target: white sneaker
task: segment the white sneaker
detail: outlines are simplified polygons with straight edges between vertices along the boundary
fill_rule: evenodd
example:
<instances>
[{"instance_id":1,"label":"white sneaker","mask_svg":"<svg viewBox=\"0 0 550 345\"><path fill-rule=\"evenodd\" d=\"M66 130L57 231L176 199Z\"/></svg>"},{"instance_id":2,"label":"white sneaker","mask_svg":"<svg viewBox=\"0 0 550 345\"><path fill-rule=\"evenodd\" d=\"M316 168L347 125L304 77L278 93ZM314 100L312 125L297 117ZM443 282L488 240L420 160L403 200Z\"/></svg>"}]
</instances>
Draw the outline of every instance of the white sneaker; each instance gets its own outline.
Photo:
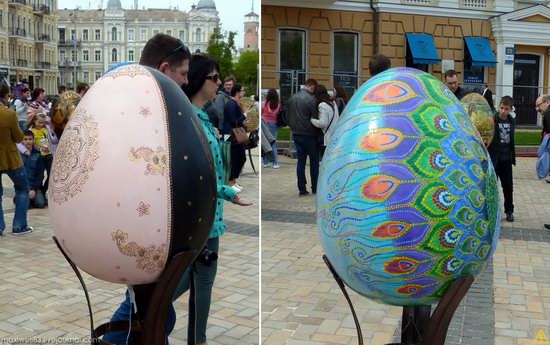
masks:
<instances>
[{"instance_id":1,"label":"white sneaker","mask_svg":"<svg viewBox=\"0 0 550 345\"><path fill-rule=\"evenodd\" d=\"M278 164L274 164L273 167L273 169L279 169L280 167L280 165Z\"/></svg>"},{"instance_id":2,"label":"white sneaker","mask_svg":"<svg viewBox=\"0 0 550 345\"><path fill-rule=\"evenodd\" d=\"M241 191L242 193L242 189L238 188L236 185L231 186L231 187L238 195Z\"/></svg>"},{"instance_id":3,"label":"white sneaker","mask_svg":"<svg viewBox=\"0 0 550 345\"><path fill-rule=\"evenodd\" d=\"M235 183L235 185L233 186L235 186L242 191L243 190L245 189L237 183Z\"/></svg>"},{"instance_id":4,"label":"white sneaker","mask_svg":"<svg viewBox=\"0 0 550 345\"><path fill-rule=\"evenodd\" d=\"M263 166L264 168L268 168L269 167L269 163L265 164L264 162Z\"/></svg>"}]
</instances>

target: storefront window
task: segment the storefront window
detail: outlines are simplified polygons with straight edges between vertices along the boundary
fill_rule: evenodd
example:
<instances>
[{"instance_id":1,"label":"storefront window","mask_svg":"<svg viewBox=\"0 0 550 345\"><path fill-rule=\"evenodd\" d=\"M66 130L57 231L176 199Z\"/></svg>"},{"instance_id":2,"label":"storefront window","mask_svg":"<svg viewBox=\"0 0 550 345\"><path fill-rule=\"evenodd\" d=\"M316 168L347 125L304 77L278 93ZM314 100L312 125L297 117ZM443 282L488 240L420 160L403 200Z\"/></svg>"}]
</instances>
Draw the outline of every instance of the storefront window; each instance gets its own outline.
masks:
<instances>
[{"instance_id":1,"label":"storefront window","mask_svg":"<svg viewBox=\"0 0 550 345\"><path fill-rule=\"evenodd\" d=\"M353 95L358 86L358 35L354 33L336 32L334 34L333 71L334 75L333 80L334 85L339 85L343 87L348 95Z\"/></svg>"},{"instance_id":2,"label":"storefront window","mask_svg":"<svg viewBox=\"0 0 550 345\"><path fill-rule=\"evenodd\" d=\"M305 43L306 34L304 30L287 29L281 29L279 32L279 55L280 77L280 84L281 98L283 101L289 98L291 94L292 94L299 90L299 86L305 84L305 50L306 52Z\"/></svg>"}]
</instances>

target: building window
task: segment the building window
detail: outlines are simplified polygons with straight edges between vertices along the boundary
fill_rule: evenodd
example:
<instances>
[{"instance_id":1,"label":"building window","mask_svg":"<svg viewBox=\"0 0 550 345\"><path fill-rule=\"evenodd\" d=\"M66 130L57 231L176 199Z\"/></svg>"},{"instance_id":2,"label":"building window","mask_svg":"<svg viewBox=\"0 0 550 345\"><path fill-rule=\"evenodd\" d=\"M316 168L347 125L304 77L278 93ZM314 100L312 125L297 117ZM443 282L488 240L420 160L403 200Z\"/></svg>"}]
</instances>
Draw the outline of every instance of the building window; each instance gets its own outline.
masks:
<instances>
[{"instance_id":1,"label":"building window","mask_svg":"<svg viewBox=\"0 0 550 345\"><path fill-rule=\"evenodd\" d=\"M160 30L158 29L154 29L153 32L153 36L157 35L158 33L159 35Z\"/></svg>"},{"instance_id":2,"label":"building window","mask_svg":"<svg viewBox=\"0 0 550 345\"><path fill-rule=\"evenodd\" d=\"M70 60L74 62L77 61L77 52L75 50L71 50L72 60Z\"/></svg>"},{"instance_id":3,"label":"building window","mask_svg":"<svg viewBox=\"0 0 550 345\"><path fill-rule=\"evenodd\" d=\"M100 79L101 75L101 72L99 71L95 71L95 80L96 80Z\"/></svg>"},{"instance_id":4,"label":"building window","mask_svg":"<svg viewBox=\"0 0 550 345\"><path fill-rule=\"evenodd\" d=\"M129 50L128 53L128 61L134 61L134 52L133 50Z\"/></svg>"},{"instance_id":5,"label":"building window","mask_svg":"<svg viewBox=\"0 0 550 345\"><path fill-rule=\"evenodd\" d=\"M83 53L83 58L82 56L83 61L88 62L89 60L89 51L87 50L83 50L82 55Z\"/></svg>"},{"instance_id":6,"label":"building window","mask_svg":"<svg viewBox=\"0 0 550 345\"><path fill-rule=\"evenodd\" d=\"M83 81L87 83L89 82L89 73L88 71L84 71L83 74L83 79L84 79Z\"/></svg>"},{"instance_id":7,"label":"building window","mask_svg":"<svg viewBox=\"0 0 550 345\"><path fill-rule=\"evenodd\" d=\"M116 27L113 27L111 31L111 40L113 41L117 41L117 31Z\"/></svg>"},{"instance_id":8,"label":"building window","mask_svg":"<svg viewBox=\"0 0 550 345\"><path fill-rule=\"evenodd\" d=\"M143 42L147 41L147 29L145 28L141 28L140 35L141 35L140 40Z\"/></svg>"},{"instance_id":9,"label":"building window","mask_svg":"<svg viewBox=\"0 0 550 345\"><path fill-rule=\"evenodd\" d=\"M183 42L185 42L185 32L184 30L180 30L179 33L179 39Z\"/></svg>"},{"instance_id":10,"label":"building window","mask_svg":"<svg viewBox=\"0 0 550 345\"><path fill-rule=\"evenodd\" d=\"M84 29L83 32L83 41L88 41L88 29Z\"/></svg>"},{"instance_id":11,"label":"building window","mask_svg":"<svg viewBox=\"0 0 550 345\"><path fill-rule=\"evenodd\" d=\"M302 85L305 83L305 73L298 73L298 83L293 83L292 72L290 71L305 71L306 65L305 60L306 62L306 32L302 30L288 29L281 29L279 32L279 67L282 72L280 74L280 84L281 100L286 101L290 96L290 95L298 91L295 84ZM295 85L295 89L292 89L292 85Z\"/></svg>"},{"instance_id":12,"label":"building window","mask_svg":"<svg viewBox=\"0 0 550 345\"><path fill-rule=\"evenodd\" d=\"M4 59L4 42L0 42L1 58L3 61Z\"/></svg>"},{"instance_id":13,"label":"building window","mask_svg":"<svg viewBox=\"0 0 550 345\"><path fill-rule=\"evenodd\" d=\"M4 27L3 24L3 10L0 10L0 27Z\"/></svg>"},{"instance_id":14,"label":"building window","mask_svg":"<svg viewBox=\"0 0 550 345\"><path fill-rule=\"evenodd\" d=\"M101 61L101 50L95 50L95 61Z\"/></svg>"},{"instance_id":15,"label":"building window","mask_svg":"<svg viewBox=\"0 0 550 345\"><path fill-rule=\"evenodd\" d=\"M101 40L101 33L100 29L96 29L95 32L95 40L97 41Z\"/></svg>"},{"instance_id":16,"label":"building window","mask_svg":"<svg viewBox=\"0 0 550 345\"><path fill-rule=\"evenodd\" d=\"M172 36L172 30L170 29L168 29L165 31L166 35Z\"/></svg>"},{"instance_id":17,"label":"building window","mask_svg":"<svg viewBox=\"0 0 550 345\"><path fill-rule=\"evenodd\" d=\"M66 58L66 51L64 50L60 50L59 53L59 58L60 62L64 62Z\"/></svg>"},{"instance_id":18,"label":"building window","mask_svg":"<svg viewBox=\"0 0 550 345\"><path fill-rule=\"evenodd\" d=\"M71 40L75 40L76 38L76 33L74 29L72 29L71 32Z\"/></svg>"},{"instance_id":19,"label":"building window","mask_svg":"<svg viewBox=\"0 0 550 345\"><path fill-rule=\"evenodd\" d=\"M128 29L128 41L134 41L135 39L135 33L134 29Z\"/></svg>"},{"instance_id":20,"label":"building window","mask_svg":"<svg viewBox=\"0 0 550 345\"><path fill-rule=\"evenodd\" d=\"M200 42L202 41L201 38L202 34L201 36L201 30L202 29L198 28L196 30L195 36L195 40L196 42Z\"/></svg>"},{"instance_id":21,"label":"building window","mask_svg":"<svg viewBox=\"0 0 550 345\"><path fill-rule=\"evenodd\" d=\"M112 51L111 61L113 62L117 62L118 61L117 50L116 48L113 48Z\"/></svg>"},{"instance_id":22,"label":"building window","mask_svg":"<svg viewBox=\"0 0 550 345\"><path fill-rule=\"evenodd\" d=\"M334 85L339 85L343 87L348 95L352 95L358 87L358 61L359 57L358 50L358 35L354 33L340 32L334 32L333 72L334 75L333 80Z\"/></svg>"}]
</instances>

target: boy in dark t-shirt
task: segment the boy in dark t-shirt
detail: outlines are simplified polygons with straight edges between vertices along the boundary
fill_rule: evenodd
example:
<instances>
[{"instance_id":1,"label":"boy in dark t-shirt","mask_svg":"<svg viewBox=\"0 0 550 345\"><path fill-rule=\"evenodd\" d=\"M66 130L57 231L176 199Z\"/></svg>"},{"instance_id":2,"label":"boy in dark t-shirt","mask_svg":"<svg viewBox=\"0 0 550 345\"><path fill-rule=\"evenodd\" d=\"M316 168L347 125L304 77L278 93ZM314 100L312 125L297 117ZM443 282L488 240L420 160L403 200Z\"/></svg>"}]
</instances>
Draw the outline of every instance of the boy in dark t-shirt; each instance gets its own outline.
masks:
<instances>
[{"instance_id":1,"label":"boy in dark t-shirt","mask_svg":"<svg viewBox=\"0 0 550 345\"><path fill-rule=\"evenodd\" d=\"M515 156L515 146L514 142L515 120L510 116L513 106L513 99L509 96L504 96L501 100L498 112L494 117L495 125L494 138L488 149L497 176L500 180L504 196L504 209L506 216L506 221L510 222L514 222L513 187L513 180L512 165L516 165Z\"/></svg>"}]
</instances>

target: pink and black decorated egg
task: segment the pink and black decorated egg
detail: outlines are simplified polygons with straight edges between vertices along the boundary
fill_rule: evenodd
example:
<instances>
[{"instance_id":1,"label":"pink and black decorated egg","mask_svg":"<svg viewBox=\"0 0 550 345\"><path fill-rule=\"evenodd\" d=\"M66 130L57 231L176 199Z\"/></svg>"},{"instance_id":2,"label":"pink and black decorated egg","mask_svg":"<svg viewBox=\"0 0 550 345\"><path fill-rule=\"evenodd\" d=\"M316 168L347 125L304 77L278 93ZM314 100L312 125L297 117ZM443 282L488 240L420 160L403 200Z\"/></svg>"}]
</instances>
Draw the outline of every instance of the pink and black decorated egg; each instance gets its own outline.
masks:
<instances>
[{"instance_id":1,"label":"pink and black decorated egg","mask_svg":"<svg viewBox=\"0 0 550 345\"><path fill-rule=\"evenodd\" d=\"M50 214L56 238L67 255L79 268L100 279L112 282L135 285L154 282L163 271L168 261L178 252L189 251L199 252L208 238L215 213L217 187L213 161L205 133L189 101L179 86L165 75L148 67L133 64L120 67L106 74L94 83L71 116L55 153L50 179L49 200Z\"/></svg>"}]
</instances>

